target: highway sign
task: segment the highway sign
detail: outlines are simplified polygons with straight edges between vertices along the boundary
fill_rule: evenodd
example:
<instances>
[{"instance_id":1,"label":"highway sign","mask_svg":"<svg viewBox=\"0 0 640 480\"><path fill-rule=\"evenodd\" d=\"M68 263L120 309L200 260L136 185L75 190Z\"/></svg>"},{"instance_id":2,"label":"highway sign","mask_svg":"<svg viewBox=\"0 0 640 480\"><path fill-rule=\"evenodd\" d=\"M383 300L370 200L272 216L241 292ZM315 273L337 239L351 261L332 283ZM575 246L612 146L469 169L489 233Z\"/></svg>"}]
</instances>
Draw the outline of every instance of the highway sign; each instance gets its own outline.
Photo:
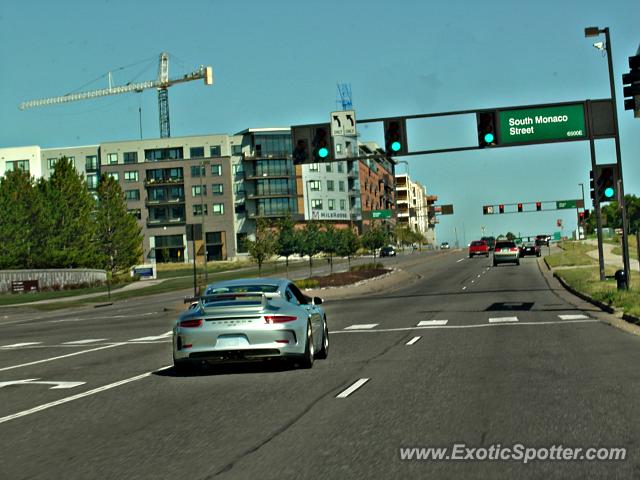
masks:
<instances>
[{"instance_id":1,"label":"highway sign","mask_svg":"<svg viewBox=\"0 0 640 480\"><path fill-rule=\"evenodd\" d=\"M331 136L356 136L356 119L354 110L341 111L331 112L330 116L331 130Z\"/></svg>"},{"instance_id":2,"label":"highway sign","mask_svg":"<svg viewBox=\"0 0 640 480\"><path fill-rule=\"evenodd\" d=\"M508 144L531 143L583 139L587 139L584 104L579 102L578 104L555 106L502 110L498 112L499 116L500 143L503 145Z\"/></svg>"},{"instance_id":3,"label":"highway sign","mask_svg":"<svg viewBox=\"0 0 640 480\"><path fill-rule=\"evenodd\" d=\"M556 208L559 209L573 209L578 208L577 205L577 201L575 200L564 200L562 201L556 201Z\"/></svg>"},{"instance_id":4,"label":"highway sign","mask_svg":"<svg viewBox=\"0 0 640 480\"><path fill-rule=\"evenodd\" d=\"M392 218L392 211L390 210L372 210L371 213L371 218L374 219L388 219Z\"/></svg>"}]
</instances>

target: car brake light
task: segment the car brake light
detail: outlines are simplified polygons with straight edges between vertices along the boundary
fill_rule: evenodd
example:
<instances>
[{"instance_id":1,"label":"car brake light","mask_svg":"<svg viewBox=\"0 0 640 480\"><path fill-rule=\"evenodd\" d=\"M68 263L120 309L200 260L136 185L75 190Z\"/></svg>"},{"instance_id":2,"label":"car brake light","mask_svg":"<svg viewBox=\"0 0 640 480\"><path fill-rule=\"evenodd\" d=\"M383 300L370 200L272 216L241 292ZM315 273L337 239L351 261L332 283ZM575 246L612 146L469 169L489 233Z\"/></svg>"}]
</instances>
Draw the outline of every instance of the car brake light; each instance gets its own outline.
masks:
<instances>
[{"instance_id":1,"label":"car brake light","mask_svg":"<svg viewBox=\"0 0 640 480\"><path fill-rule=\"evenodd\" d=\"M293 321L297 320L298 317L294 316L274 315L268 315L264 317L265 319L265 323L270 324L284 323Z\"/></svg>"},{"instance_id":2,"label":"car brake light","mask_svg":"<svg viewBox=\"0 0 640 480\"><path fill-rule=\"evenodd\" d=\"M203 321L202 319L190 319L192 320L187 320L181 321L179 325L180 327L189 328L196 328L201 326Z\"/></svg>"},{"instance_id":3,"label":"car brake light","mask_svg":"<svg viewBox=\"0 0 640 480\"><path fill-rule=\"evenodd\" d=\"M510 251L514 252L515 251L516 251L520 250L516 247L512 248L510 248Z\"/></svg>"}]
</instances>

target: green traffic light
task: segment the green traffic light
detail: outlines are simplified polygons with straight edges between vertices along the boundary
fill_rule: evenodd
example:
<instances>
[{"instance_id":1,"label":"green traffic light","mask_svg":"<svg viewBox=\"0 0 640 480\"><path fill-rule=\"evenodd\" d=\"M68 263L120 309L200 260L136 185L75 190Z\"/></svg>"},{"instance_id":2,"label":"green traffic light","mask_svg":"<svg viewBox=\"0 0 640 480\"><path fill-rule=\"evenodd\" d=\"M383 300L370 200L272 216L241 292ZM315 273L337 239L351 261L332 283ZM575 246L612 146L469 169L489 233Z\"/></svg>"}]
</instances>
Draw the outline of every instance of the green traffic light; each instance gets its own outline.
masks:
<instances>
[{"instance_id":1,"label":"green traffic light","mask_svg":"<svg viewBox=\"0 0 640 480\"><path fill-rule=\"evenodd\" d=\"M613 188L612 187L608 187L604 189L604 194L606 198L611 198L614 196L615 192Z\"/></svg>"},{"instance_id":2,"label":"green traffic light","mask_svg":"<svg viewBox=\"0 0 640 480\"><path fill-rule=\"evenodd\" d=\"M392 142L391 147L392 151L396 152L399 151L402 147L400 142L396 141L393 141L395 142Z\"/></svg>"},{"instance_id":3,"label":"green traffic light","mask_svg":"<svg viewBox=\"0 0 640 480\"><path fill-rule=\"evenodd\" d=\"M329 150L325 147L321 147L318 152L319 157L321 158L325 158L328 156L329 152Z\"/></svg>"},{"instance_id":4,"label":"green traffic light","mask_svg":"<svg viewBox=\"0 0 640 480\"><path fill-rule=\"evenodd\" d=\"M484 139L486 143L490 143L494 142L494 137L493 133L488 132L490 133L485 134Z\"/></svg>"}]
</instances>

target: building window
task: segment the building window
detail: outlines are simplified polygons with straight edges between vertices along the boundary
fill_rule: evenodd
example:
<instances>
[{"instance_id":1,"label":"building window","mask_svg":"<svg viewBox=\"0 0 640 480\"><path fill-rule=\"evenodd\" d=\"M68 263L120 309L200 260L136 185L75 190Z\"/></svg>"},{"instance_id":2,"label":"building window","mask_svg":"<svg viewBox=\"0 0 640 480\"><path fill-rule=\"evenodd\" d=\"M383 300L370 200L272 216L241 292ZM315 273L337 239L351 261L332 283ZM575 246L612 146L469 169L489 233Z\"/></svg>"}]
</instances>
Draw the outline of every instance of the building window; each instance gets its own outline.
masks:
<instances>
[{"instance_id":1,"label":"building window","mask_svg":"<svg viewBox=\"0 0 640 480\"><path fill-rule=\"evenodd\" d=\"M135 217L136 219L141 220L141 209L130 209L126 211Z\"/></svg>"},{"instance_id":2,"label":"building window","mask_svg":"<svg viewBox=\"0 0 640 480\"><path fill-rule=\"evenodd\" d=\"M335 210L335 200L333 199L328 199L328 210Z\"/></svg>"},{"instance_id":3,"label":"building window","mask_svg":"<svg viewBox=\"0 0 640 480\"><path fill-rule=\"evenodd\" d=\"M202 207L204 206L204 214L207 215L207 204L203 204L203 205L199 204L195 204L192 206L193 210L193 215L196 216L201 216L202 214Z\"/></svg>"},{"instance_id":4,"label":"building window","mask_svg":"<svg viewBox=\"0 0 640 480\"><path fill-rule=\"evenodd\" d=\"M346 200L342 199L340 201L340 210L346 210Z\"/></svg>"},{"instance_id":5,"label":"building window","mask_svg":"<svg viewBox=\"0 0 640 480\"><path fill-rule=\"evenodd\" d=\"M236 203L235 206L235 214L240 215L244 215L246 212L246 207L244 203Z\"/></svg>"},{"instance_id":6,"label":"building window","mask_svg":"<svg viewBox=\"0 0 640 480\"><path fill-rule=\"evenodd\" d=\"M345 182L341 180L338 183L339 190L340 192L344 192L345 190Z\"/></svg>"},{"instance_id":7,"label":"building window","mask_svg":"<svg viewBox=\"0 0 640 480\"><path fill-rule=\"evenodd\" d=\"M308 182L309 186L309 189L312 191L320 191L321 189L321 181L319 180L312 180Z\"/></svg>"},{"instance_id":8,"label":"building window","mask_svg":"<svg viewBox=\"0 0 640 480\"><path fill-rule=\"evenodd\" d=\"M241 175L245 172L244 171L242 163L232 164L232 171L233 175Z\"/></svg>"},{"instance_id":9,"label":"building window","mask_svg":"<svg viewBox=\"0 0 640 480\"><path fill-rule=\"evenodd\" d=\"M334 181L332 180L327 180L327 190L330 191L334 191Z\"/></svg>"},{"instance_id":10,"label":"building window","mask_svg":"<svg viewBox=\"0 0 640 480\"><path fill-rule=\"evenodd\" d=\"M183 147L176 147L174 148L164 148L145 150L145 161L151 161L184 159L183 152Z\"/></svg>"},{"instance_id":11,"label":"building window","mask_svg":"<svg viewBox=\"0 0 640 480\"><path fill-rule=\"evenodd\" d=\"M236 183L233 185L234 193L234 194L239 195L244 195L245 193L244 183Z\"/></svg>"},{"instance_id":12,"label":"building window","mask_svg":"<svg viewBox=\"0 0 640 480\"><path fill-rule=\"evenodd\" d=\"M90 156L86 156L85 159L85 170L88 171L96 171L98 168L98 164L97 157L96 155L92 155Z\"/></svg>"},{"instance_id":13,"label":"building window","mask_svg":"<svg viewBox=\"0 0 640 480\"><path fill-rule=\"evenodd\" d=\"M123 160L124 164L128 164L137 163L138 159L137 156L137 152L124 152L123 155Z\"/></svg>"},{"instance_id":14,"label":"building window","mask_svg":"<svg viewBox=\"0 0 640 480\"><path fill-rule=\"evenodd\" d=\"M137 188L133 190L125 190L125 196L126 200L133 201L141 200L140 199L140 192Z\"/></svg>"},{"instance_id":15,"label":"building window","mask_svg":"<svg viewBox=\"0 0 640 480\"><path fill-rule=\"evenodd\" d=\"M109 153L108 155L107 153L107 158L108 164L117 164L118 162L118 154L116 153Z\"/></svg>"},{"instance_id":16,"label":"building window","mask_svg":"<svg viewBox=\"0 0 640 480\"><path fill-rule=\"evenodd\" d=\"M92 175L88 175L86 176L87 188L90 189L97 189L98 185L98 176L94 174Z\"/></svg>"},{"instance_id":17,"label":"building window","mask_svg":"<svg viewBox=\"0 0 640 480\"><path fill-rule=\"evenodd\" d=\"M204 147L191 147L190 150L190 158L202 158L205 156L204 153Z\"/></svg>"},{"instance_id":18,"label":"building window","mask_svg":"<svg viewBox=\"0 0 640 480\"><path fill-rule=\"evenodd\" d=\"M237 253L247 253L248 251L247 244L247 240L248 234L246 233L237 233L236 236L236 243Z\"/></svg>"},{"instance_id":19,"label":"building window","mask_svg":"<svg viewBox=\"0 0 640 480\"><path fill-rule=\"evenodd\" d=\"M195 177L206 176L206 170L205 166L201 165L192 165L191 168L191 177Z\"/></svg>"},{"instance_id":20,"label":"building window","mask_svg":"<svg viewBox=\"0 0 640 480\"><path fill-rule=\"evenodd\" d=\"M51 171L52 170L54 169L56 164L58 160L57 158L49 158L47 159L48 167Z\"/></svg>"},{"instance_id":21,"label":"building window","mask_svg":"<svg viewBox=\"0 0 640 480\"><path fill-rule=\"evenodd\" d=\"M196 197L197 196L207 195L206 186L206 185L201 186L197 185L199 186L192 186L192 196Z\"/></svg>"},{"instance_id":22,"label":"building window","mask_svg":"<svg viewBox=\"0 0 640 480\"><path fill-rule=\"evenodd\" d=\"M213 164L211 166L211 172L212 176L221 176L222 174L222 167L221 165Z\"/></svg>"},{"instance_id":23,"label":"building window","mask_svg":"<svg viewBox=\"0 0 640 480\"><path fill-rule=\"evenodd\" d=\"M69 161L71 165L75 167L75 157L73 156L67 156L69 157L64 157Z\"/></svg>"},{"instance_id":24,"label":"building window","mask_svg":"<svg viewBox=\"0 0 640 480\"><path fill-rule=\"evenodd\" d=\"M11 171L22 170L26 172L29 172L29 160L17 160L15 161L7 161L6 164L6 171Z\"/></svg>"},{"instance_id":25,"label":"building window","mask_svg":"<svg viewBox=\"0 0 640 480\"><path fill-rule=\"evenodd\" d=\"M212 213L215 215L223 215L224 213L224 204L222 203L214 203Z\"/></svg>"},{"instance_id":26,"label":"building window","mask_svg":"<svg viewBox=\"0 0 640 480\"><path fill-rule=\"evenodd\" d=\"M311 205L313 210L320 210L323 208L322 201L321 199L313 199L315 200L311 200Z\"/></svg>"},{"instance_id":27,"label":"building window","mask_svg":"<svg viewBox=\"0 0 640 480\"><path fill-rule=\"evenodd\" d=\"M337 162L337 169L338 173L343 173L344 171L344 167L343 162Z\"/></svg>"},{"instance_id":28,"label":"building window","mask_svg":"<svg viewBox=\"0 0 640 480\"><path fill-rule=\"evenodd\" d=\"M314 172L318 172L319 170L319 164L317 163L313 163L309 164L309 171Z\"/></svg>"},{"instance_id":29,"label":"building window","mask_svg":"<svg viewBox=\"0 0 640 480\"><path fill-rule=\"evenodd\" d=\"M138 171L126 171L125 170L124 175L125 182L138 182L139 178L138 173Z\"/></svg>"},{"instance_id":30,"label":"building window","mask_svg":"<svg viewBox=\"0 0 640 480\"><path fill-rule=\"evenodd\" d=\"M332 171L332 165L331 163L327 163L326 166L326 171L327 173L331 173Z\"/></svg>"},{"instance_id":31,"label":"building window","mask_svg":"<svg viewBox=\"0 0 640 480\"><path fill-rule=\"evenodd\" d=\"M119 179L119 177L118 172L107 172L107 176L114 179L114 180L118 181Z\"/></svg>"},{"instance_id":32,"label":"building window","mask_svg":"<svg viewBox=\"0 0 640 480\"><path fill-rule=\"evenodd\" d=\"M210 156L213 157L220 157L221 155L221 147L220 145L216 145L214 146L210 146Z\"/></svg>"},{"instance_id":33,"label":"building window","mask_svg":"<svg viewBox=\"0 0 640 480\"><path fill-rule=\"evenodd\" d=\"M223 184L212 184L212 195L222 195L223 193Z\"/></svg>"},{"instance_id":34,"label":"building window","mask_svg":"<svg viewBox=\"0 0 640 480\"><path fill-rule=\"evenodd\" d=\"M242 154L242 145L232 145L231 150L232 155L237 156L243 155Z\"/></svg>"}]
</instances>

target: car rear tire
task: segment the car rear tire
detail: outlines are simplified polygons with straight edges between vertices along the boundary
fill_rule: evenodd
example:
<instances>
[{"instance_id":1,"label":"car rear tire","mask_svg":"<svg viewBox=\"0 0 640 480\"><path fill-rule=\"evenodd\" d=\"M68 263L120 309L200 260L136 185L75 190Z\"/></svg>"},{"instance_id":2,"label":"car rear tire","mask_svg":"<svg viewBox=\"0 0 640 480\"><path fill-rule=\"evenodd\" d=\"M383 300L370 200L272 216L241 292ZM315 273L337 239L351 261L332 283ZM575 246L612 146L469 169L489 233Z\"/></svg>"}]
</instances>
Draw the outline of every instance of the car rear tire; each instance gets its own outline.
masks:
<instances>
[{"instance_id":1,"label":"car rear tire","mask_svg":"<svg viewBox=\"0 0 640 480\"><path fill-rule=\"evenodd\" d=\"M173 368L175 373L180 376L186 376L190 375L194 373L194 366L192 362L188 361L177 361L174 357L173 364Z\"/></svg>"},{"instance_id":2,"label":"car rear tire","mask_svg":"<svg viewBox=\"0 0 640 480\"><path fill-rule=\"evenodd\" d=\"M315 355L315 351L313 341L313 335L310 321L307 325L307 336L306 340L305 351L302 359L299 363L301 368L308 369L312 368L314 361Z\"/></svg>"},{"instance_id":3,"label":"car rear tire","mask_svg":"<svg viewBox=\"0 0 640 480\"><path fill-rule=\"evenodd\" d=\"M316 358L321 359L325 359L328 357L329 347L329 334L327 325L325 317L323 324L324 323L323 331L322 346L315 356Z\"/></svg>"},{"instance_id":4,"label":"car rear tire","mask_svg":"<svg viewBox=\"0 0 640 480\"><path fill-rule=\"evenodd\" d=\"M498 265L496 261L494 259L493 263L493 267L497 267Z\"/></svg>"},{"instance_id":5,"label":"car rear tire","mask_svg":"<svg viewBox=\"0 0 640 480\"><path fill-rule=\"evenodd\" d=\"M516 262L516 265L519 266L520 265L520 261L519 258Z\"/></svg>"}]
</instances>

